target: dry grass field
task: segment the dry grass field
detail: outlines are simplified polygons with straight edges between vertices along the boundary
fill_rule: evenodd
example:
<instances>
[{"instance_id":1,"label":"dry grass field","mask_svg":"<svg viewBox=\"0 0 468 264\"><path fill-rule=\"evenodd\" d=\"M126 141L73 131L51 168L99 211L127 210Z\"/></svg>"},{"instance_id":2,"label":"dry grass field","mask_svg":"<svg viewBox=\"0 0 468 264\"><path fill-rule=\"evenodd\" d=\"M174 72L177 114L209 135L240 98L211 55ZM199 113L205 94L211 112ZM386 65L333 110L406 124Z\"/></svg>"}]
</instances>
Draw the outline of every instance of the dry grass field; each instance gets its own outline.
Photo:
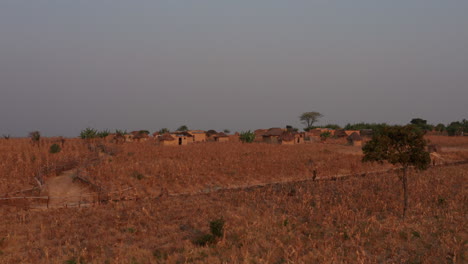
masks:
<instances>
[{"instance_id":1,"label":"dry grass field","mask_svg":"<svg viewBox=\"0 0 468 264\"><path fill-rule=\"evenodd\" d=\"M467 263L468 165L435 167L421 173L411 172L409 179L409 214L402 220L402 194L401 183L395 173L385 173L363 177L352 177L345 180L311 181L315 169L318 179L328 179L341 175L351 175L390 169L391 165L361 163L362 153L360 148L347 146L341 140L330 140L325 144L320 143L288 146L261 144L219 143L196 144L180 147L162 147L148 142L117 145L99 142L88 143L77 139L68 139L60 153L52 154L48 150L53 139L48 139L40 146L34 146L26 139L0 140L0 195L34 187L34 177L41 169L46 183L77 165L84 177L107 192L119 193L120 198L133 198L125 202L119 199L83 208L26 209L23 205L0 205L0 263ZM443 147L441 155L444 162L468 160L468 138L432 136L428 140ZM209 223L218 219L224 220L224 234L207 245L199 245L200 238L209 233ZM267 185L264 187L248 188L255 185Z\"/></svg>"}]
</instances>

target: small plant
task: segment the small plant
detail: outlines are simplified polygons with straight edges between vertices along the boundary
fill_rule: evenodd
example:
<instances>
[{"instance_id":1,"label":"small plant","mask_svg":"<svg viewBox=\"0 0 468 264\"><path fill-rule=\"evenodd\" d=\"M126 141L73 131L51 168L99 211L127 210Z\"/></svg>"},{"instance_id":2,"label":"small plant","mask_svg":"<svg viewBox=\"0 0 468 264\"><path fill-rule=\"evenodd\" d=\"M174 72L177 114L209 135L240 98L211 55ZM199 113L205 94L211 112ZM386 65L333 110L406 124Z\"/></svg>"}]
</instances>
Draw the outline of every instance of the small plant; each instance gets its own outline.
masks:
<instances>
[{"instance_id":1,"label":"small plant","mask_svg":"<svg viewBox=\"0 0 468 264\"><path fill-rule=\"evenodd\" d=\"M128 134L126 130L124 130L116 129L115 132L116 135L123 136L127 134Z\"/></svg>"},{"instance_id":2,"label":"small plant","mask_svg":"<svg viewBox=\"0 0 468 264\"><path fill-rule=\"evenodd\" d=\"M30 137L33 144L35 144L39 145L40 141L41 135L39 131L34 131L29 133L29 137Z\"/></svg>"},{"instance_id":3,"label":"small plant","mask_svg":"<svg viewBox=\"0 0 468 264\"><path fill-rule=\"evenodd\" d=\"M106 129L106 130L99 131L96 135L96 136L100 138L104 138L108 136L110 133L110 131Z\"/></svg>"},{"instance_id":4,"label":"small plant","mask_svg":"<svg viewBox=\"0 0 468 264\"><path fill-rule=\"evenodd\" d=\"M210 231L213 236L217 238L219 238L223 236L224 234L224 226L225 222L224 219L220 218L210 222Z\"/></svg>"},{"instance_id":5,"label":"small plant","mask_svg":"<svg viewBox=\"0 0 468 264\"><path fill-rule=\"evenodd\" d=\"M89 127L81 131L80 136L81 139L93 139L97 137L98 137L98 131L96 129L90 128Z\"/></svg>"},{"instance_id":6,"label":"small plant","mask_svg":"<svg viewBox=\"0 0 468 264\"><path fill-rule=\"evenodd\" d=\"M136 179L141 180L145 178L145 176L139 172L138 171L134 171L131 175L131 177L135 178Z\"/></svg>"},{"instance_id":7,"label":"small plant","mask_svg":"<svg viewBox=\"0 0 468 264\"><path fill-rule=\"evenodd\" d=\"M239 139L244 143L252 143L255 139L255 133L250 131L244 131L240 133L240 135Z\"/></svg>"},{"instance_id":8,"label":"small plant","mask_svg":"<svg viewBox=\"0 0 468 264\"><path fill-rule=\"evenodd\" d=\"M193 243L200 246L203 246L216 243L218 239L222 237L224 234L224 226L225 222L224 219L220 218L213 221L210 221L210 234L204 233L200 234L199 236L194 239Z\"/></svg>"},{"instance_id":9,"label":"small plant","mask_svg":"<svg viewBox=\"0 0 468 264\"><path fill-rule=\"evenodd\" d=\"M61 147L57 144L55 143L51 145L49 151L49 152L53 154L58 153L61 151Z\"/></svg>"},{"instance_id":10,"label":"small plant","mask_svg":"<svg viewBox=\"0 0 468 264\"><path fill-rule=\"evenodd\" d=\"M331 137L331 133L328 131L321 133L320 136L321 139L324 143L326 140L326 139Z\"/></svg>"},{"instance_id":11,"label":"small plant","mask_svg":"<svg viewBox=\"0 0 468 264\"><path fill-rule=\"evenodd\" d=\"M10 139L10 135L9 134L5 135L6 134L2 135L3 138L7 140Z\"/></svg>"}]
</instances>

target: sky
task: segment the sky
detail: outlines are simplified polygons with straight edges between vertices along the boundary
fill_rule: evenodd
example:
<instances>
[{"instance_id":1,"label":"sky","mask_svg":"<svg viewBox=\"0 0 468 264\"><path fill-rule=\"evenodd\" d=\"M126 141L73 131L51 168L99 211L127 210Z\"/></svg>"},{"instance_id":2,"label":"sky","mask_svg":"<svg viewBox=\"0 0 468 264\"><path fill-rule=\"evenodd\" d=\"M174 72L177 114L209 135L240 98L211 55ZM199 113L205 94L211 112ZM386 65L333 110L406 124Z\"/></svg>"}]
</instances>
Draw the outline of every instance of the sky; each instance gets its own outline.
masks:
<instances>
[{"instance_id":1,"label":"sky","mask_svg":"<svg viewBox=\"0 0 468 264\"><path fill-rule=\"evenodd\" d=\"M421 117L431 123L447 123L468 117L468 0L398 0L386 1L364 0L307 0L303 1L265 0L210 1L136 0L49 0L1 0L0 5L0 133L21 137L36 129L46 136L78 136L80 131L90 126L97 129L156 130L163 128L175 129L184 124L193 129L238 131L261 128L292 126L303 128L298 117L303 112L316 111L325 115L317 124L335 123L341 125L359 122L386 122L392 124L407 124L412 118Z\"/></svg>"}]
</instances>

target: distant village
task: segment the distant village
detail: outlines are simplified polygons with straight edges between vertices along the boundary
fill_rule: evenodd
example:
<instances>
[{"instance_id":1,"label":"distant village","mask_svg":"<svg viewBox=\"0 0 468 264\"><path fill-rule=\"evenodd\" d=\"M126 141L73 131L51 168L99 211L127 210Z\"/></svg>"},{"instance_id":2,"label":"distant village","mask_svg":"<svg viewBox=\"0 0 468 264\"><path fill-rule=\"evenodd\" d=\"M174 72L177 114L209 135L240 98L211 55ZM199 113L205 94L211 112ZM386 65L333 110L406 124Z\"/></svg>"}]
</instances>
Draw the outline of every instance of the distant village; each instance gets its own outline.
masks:
<instances>
[{"instance_id":1,"label":"distant village","mask_svg":"<svg viewBox=\"0 0 468 264\"><path fill-rule=\"evenodd\" d=\"M169 132L156 132L151 134L147 131L144 130L140 131L133 131L127 134L119 133L109 134L106 138L106 140L117 143L130 142L136 142L153 141L160 145L167 146L180 146L194 143L213 142L238 142L242 141L241 134L237 132L233 134L229 134L212 130L205 131L203 130L192 130ZM324 142L328 137L341 138L346 138L350 145L358 146L362 146L362 136L370 136L373 130L338 130L327 128L318 128L312 129L306 132L299 132L289 128L271 128L269 129L258 129L250 133L254 134L253 142L260 142L274 144L287 145L302 144L314 142Z\"/></svg>"}]
</instances>

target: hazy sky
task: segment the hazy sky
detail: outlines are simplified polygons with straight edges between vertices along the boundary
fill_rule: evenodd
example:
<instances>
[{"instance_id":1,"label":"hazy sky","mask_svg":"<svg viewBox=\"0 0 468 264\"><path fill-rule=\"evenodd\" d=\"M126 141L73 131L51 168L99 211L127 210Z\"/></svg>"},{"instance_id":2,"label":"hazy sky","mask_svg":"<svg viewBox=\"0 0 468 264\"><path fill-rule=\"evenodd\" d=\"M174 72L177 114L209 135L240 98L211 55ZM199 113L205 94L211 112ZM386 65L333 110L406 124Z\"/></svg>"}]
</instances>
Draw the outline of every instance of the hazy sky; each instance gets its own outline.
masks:
<instances>
[{"instance_id":1,"label":"hazy sky","mask_svg":"<svg viewBox=\"0 0 468 264\"><path fill-rule=\"evenodd\" d=\"M342 1L324 0L286 1L282 0L190 1L66 0L44 1L0 0L0 134L26 136L29 131L38 130L45 135L77 136L85 127L134 130L139 129L157 130L164 127L174 129L184 124L193 129L223 129L240 130L290 125L302 127L297 117L304 111L318 111L325 115L320 124L366 122L408 123L412 117L421 117L432 123L444 123L468 117L468 0L443 0Z\"/></svg>"}]
</instances>

